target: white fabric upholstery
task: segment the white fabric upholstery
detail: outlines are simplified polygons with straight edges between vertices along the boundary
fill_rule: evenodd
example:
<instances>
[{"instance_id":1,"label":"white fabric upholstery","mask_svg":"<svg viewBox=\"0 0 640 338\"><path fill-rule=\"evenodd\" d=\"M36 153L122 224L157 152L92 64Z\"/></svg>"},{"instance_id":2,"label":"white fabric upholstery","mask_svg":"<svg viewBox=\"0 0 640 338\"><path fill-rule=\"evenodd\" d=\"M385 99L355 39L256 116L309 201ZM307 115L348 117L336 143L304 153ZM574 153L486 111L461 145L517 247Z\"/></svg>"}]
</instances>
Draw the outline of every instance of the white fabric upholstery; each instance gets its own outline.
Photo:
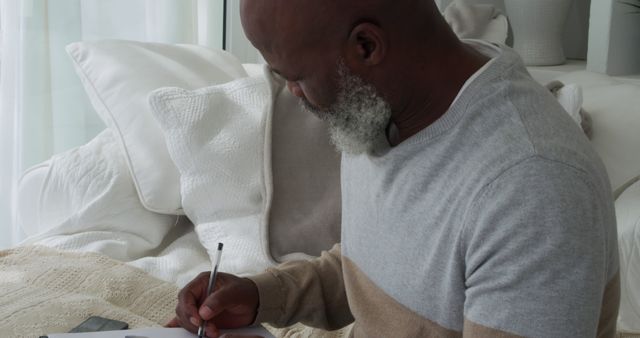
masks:
<instances>
[{"instance_id":1,"label":"white fabric upholstery","mask_svg":"<svg viewBox=\"0 0 640 338\"><path fill-rule=\"evenodd\" d=\"M25 190L31 184L38 194L19 197L27 203L20 206L20 214L34 213L28 218L37 222L24 228L39 232L25 240L22 244L36 244L64 250L101 253L118 260L143 269L155 277L183 286L200 272L210 268L209 259L185 217L176 220L177 216L157 214L144 208L140 202L119 144L110 130L105 130L88 144L55 156L41 170L45 170L43 182L24 180Z\"/></svg>"},{"instance_id":2,"label":"white fabric upholstery","mask_svg":"<svg viewBox=\"0 0 640 338\"><path fill-rule=\"evenodd\" d=\"M169 86L179 86L183 88L192 89L227 82L247 75L240 62L233 56L225 52L192 45L174 45L126 41L105 40L94 42L80 42L69 45L67 49L94 108L109 127L114 130L121 143L141 201L146 208L152 211L169 214L181 214L178 176L177 171L167 152L163 136L148 107L148 94L157 88Z\"/></svg>"},{"instance_id":3,"label":"white fabric upholstery","mask_svg":"<svg viewBox=\"0 0 640 338\"><path fill-rule=\"evenodd\" d=\"M334 244L340 241L341 219L341 190L340 173L341 155L330 142L327 123L301 108L300 101L285 87L281 87L274 106L272 133L273 200L269 214L269 240L272 256L279 261L284 261L319 256L322 251L330 249Z\"/></svg>"},{"instance_id":4,"label":"white fabric upholstery","mask_svg":"<svg viewBox=\"0 0 640 338\"><path fill-rule=\"evenodd\" d=\"M583 88L583 108L592 119L592 144L606 166L613 190L624 190L615 202L618 227L618 236L620 255L621 290L621 302L617 330L628 333L640 333L640 182L635 183L625 189L636 177L640 176L640 95L640 86L622 83L606 75L583 71L562 75L557 80L567 84L577 84Z\"/></svg>"},{"instance_id":5,"label":"white fabric upholstery","mask_svg":"<svg viewBox=\"0 0 640 338\"><path fill-rule=\"evenodd\" d=\"M141 205L123 156L110 130L105 130L88 144L57 155L52 158L38 200L31 203L37 208L38 219L37 228L46 230L33 237L28 238L26 242L41 241L38 243L64 249L77 249L80 243L87 243L82 247L87 251L103 252L115 258L126 262L130 256L143 256L160 244L164 236L175 223L175 216L157 214L147 210ZM122 241L122 236L112 236L106 230L137 235L137 241L131 242ZM85 240L89 237L93 239L91 243ZM154 229L153 233L145 229ZM65 236L72 236L71 240Z\"/></svg>"},{"instance_id":6,"label":"white fabric upholstery","mask_svg":"<svg viewBox=\"0 0 640 338\"><path fill-rule=\"evenodd\" d=\"M193 91L177 88L166 88L155 91L150 95L150 103L155 116L164 132L169 152L180 173L182 204L186 215L194 222L196 231L201 242L213 258L219 241L225 244L224 258L221 264L221 270L238 274L258 273L274 263L270 257L267 238L268 212L272 195L271 160L271 119L273 110L274 92L270 84L265 76L244 78L224 84Z\"/></svg>"},{"instance_id":7,"label":"white fabric upholstery","mask_svg":"<svg viewBox=\"0 0 640 338\"><path fill-rule=\"evenodd\" d=\"M40 223L40 211L36 201L40 201L41 192L50 167L50 161L46 161L29 169L23 174L19 180L18 185L17 221L18 225L26 237L31 236L41 231L46 230L39 227Z\"/></svg>"},{"instance_id":8,"label":"white fabric upholstery","mask_svg":"<svg viewBox=\"0 0 640 338\"><path fill-rule=\"evenodd\" d=\"M269 215L269 246L272 257L279 262L308 258L319 255L322 251L330 249L334 243L340 242L341 202L340 171L341 155L330 141L327 123L302 109L299 98L294 96L283 83L273 83L279 87L274 106L272 132L272 150L273 198ZM254 64L242 64L250 76L265 76L264 65Z\"/></svg>"},{"instance_id":9,"label":"white fabric upholstery","mask_svg":"<svg viewBox=\"0 0 640 338\"><path fill-rule=\"evenodd\" d=\"M616 213L618 225L618 234L620 258L621 286L621 301L618 324L618 330L625 332L629 332L640 333L640 180L625 190L616 202Z\"/></svg>"},{"instance_id":10,"label":"white fabric upholstery","mask_svg":"<svg viewBox=\"0 0 640 338\"><path fill-rule=\"evenodd\" d=\"M555 91L554 93L559 102L576 123L579 125L581 124L582 120L580 113L583 103L582 88L578 85L572 84L563 86Z\"/></svg>"},{"instance_id":11,"label":"white fabric upholstery","mask_svg":"<svg viewBox=\"0 0 640 338\"><path fill-rule=\"evenodd\" d=\"M445 19L459 38L464 39L477 39L495 43L504 44L507 40L509 32L509 25L506 16L493 6L485 4L475 4L464 1L453 1L444 11L443 15Z\"/></svg>"},{"instance_id":12,"label":"white fabric upholstery","mask_svg":"<svg viewBox=\"0 0 640 338\"><path fill-rule=\"evenodd\" d=\"M174 227L175 217L167 217L146 210L138 200L120 139L116 129L109 128L89 144L53 158L54 167L49 161L28 172L21 182L20 207L19 213L25 217L22 225L31 237L24 243L35 243L66 250L99 252L141 268L158 278L183 285L199 272L209 268L209 257L185 216ZM276 97L273 129L279 134L274 136L273 167L279 171L274 178L274 187L278 193L269 212L270 232L262 235L264 250L242 252L238 259L254 253L266 258L267 245L276 260L299 259L317 255L339 241L340 223L340 156L329 142L325 123L314 116L302 112L296 99L260 65L245 65L256 75L274 86L271 95ZM64 214L65 221L44 218L44 222L40 225L40 209ZM71 179L72 173L77 177L83 176L85 180L77 184ZM150 219L141 221L136 215L148 215ZM47 182L58 182L55 190L45 181L48 176ZM247 235L240 231L236 235L241 239ZM174 180L179 181L179 176L176 168ZM75 203L73 208L59 206ZM215 174L208 177L215 182ZM92 181L89 192L87 183ZM156 170L166 169L159 165Z\"/></svg>"},{"instance_id":13,"label":"white fabric upholstery","mask_svg":"<svg viewBox=\"0 0 640 338\"><path fill-rule=\"evenodd\" d=\"M616 190L630 180L640 175L640 109L640 86L622 83L604 75L585 72L569 73L556 79L567 85L572 84L579 84L583 90L583 108L592 119L592 144L604 162L612 185L612 189Z\"/></svg>"}]
</instances>

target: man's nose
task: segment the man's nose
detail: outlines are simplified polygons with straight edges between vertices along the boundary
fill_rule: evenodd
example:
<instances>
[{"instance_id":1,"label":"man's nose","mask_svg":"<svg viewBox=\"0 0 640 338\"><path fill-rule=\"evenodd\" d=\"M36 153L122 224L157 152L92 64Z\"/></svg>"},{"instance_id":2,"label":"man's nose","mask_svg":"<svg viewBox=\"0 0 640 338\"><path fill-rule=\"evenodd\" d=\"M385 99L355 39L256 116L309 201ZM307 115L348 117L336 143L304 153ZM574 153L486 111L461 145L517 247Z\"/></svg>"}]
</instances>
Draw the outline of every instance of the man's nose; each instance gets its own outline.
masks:
<instances>
[{"instance_id":1,"label":"man's nose","mask_svg":"<svg viewBox=\"0 0 640 338\"><path fill-rule=\"evenodd\" d=\"M296 83L291 81L287 81L287 86L290 92L295 96L300 98L304 98L304 93L301 87Z\"/></svg>"}]
</instances>

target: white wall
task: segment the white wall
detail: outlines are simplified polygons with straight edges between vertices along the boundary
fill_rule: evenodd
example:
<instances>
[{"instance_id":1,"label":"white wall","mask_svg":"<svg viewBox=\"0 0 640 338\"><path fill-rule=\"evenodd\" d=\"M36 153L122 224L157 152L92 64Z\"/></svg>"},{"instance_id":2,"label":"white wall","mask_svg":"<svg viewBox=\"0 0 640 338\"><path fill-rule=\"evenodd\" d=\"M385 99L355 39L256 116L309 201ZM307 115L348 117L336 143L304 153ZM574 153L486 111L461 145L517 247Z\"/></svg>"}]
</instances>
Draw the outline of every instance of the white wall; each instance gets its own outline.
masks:
<instances>
[{"instance_id":1,"label":"white wall","mask_svg":"<svg viewBox=\"0 0 640 338\"><path fill-rule=\"evenodd\" d=\"M592 13L599 13L591 19L588 64L589 70L615 75L640 74L640 13L634 13L634 9L618 1L610 0L597 0L592 5Z\"/></svg>"}]
</instances>

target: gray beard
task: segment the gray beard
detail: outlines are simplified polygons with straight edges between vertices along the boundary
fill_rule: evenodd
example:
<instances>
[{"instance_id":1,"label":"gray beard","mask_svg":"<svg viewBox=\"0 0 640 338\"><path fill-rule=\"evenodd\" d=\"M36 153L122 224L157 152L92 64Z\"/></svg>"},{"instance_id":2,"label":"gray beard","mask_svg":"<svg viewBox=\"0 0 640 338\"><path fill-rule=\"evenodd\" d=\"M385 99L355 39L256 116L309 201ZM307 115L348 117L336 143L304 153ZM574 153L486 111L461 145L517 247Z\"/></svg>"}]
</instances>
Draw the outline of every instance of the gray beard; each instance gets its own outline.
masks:
<instances>
[{"instance_id":1,"label":"gray beard","mask_svg":"<svg viewBox=\"0 0 640 338\"><path fill-rule=\"evenodd\" d=\"M306 99L302 99L301 103L304 109L312 113L328 123L331 141L339 151L349 154L355 155L372 152L386 143L385 130L391 118L391 106L376 91L374 87L350 72L343 62L339 62L338 70L339 89L335 103L325 109L315 108Z\"/></svg>"}]
</instances>

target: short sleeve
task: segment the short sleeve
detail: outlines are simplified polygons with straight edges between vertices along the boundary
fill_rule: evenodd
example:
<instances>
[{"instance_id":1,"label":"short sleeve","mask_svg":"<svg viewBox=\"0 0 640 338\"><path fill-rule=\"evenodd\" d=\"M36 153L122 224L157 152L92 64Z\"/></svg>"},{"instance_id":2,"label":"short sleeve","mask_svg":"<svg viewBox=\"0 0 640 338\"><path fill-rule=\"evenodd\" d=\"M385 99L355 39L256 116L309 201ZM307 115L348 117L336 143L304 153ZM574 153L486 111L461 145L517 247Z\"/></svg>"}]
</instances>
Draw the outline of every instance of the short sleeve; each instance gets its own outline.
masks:
<instances>
[{"instance_id":1,"label":"short sleeve","mask_svg":"<svg viewBox=\"0 0 640 338\"><path fill-rule=\"evenodd\" d=\"M465 263L465 320L475 324L470 326L483 327L520 336L535 337L595 337L603 304L603 293L613 274L607 229L616 225L606 216L613 203L595 192L588 174L565 164L537 157L522 162L506 171L484 188L466 217L462 243ZM464 336L475 336L469 332L465 332Z\"/></svg>"}]
</instances>

